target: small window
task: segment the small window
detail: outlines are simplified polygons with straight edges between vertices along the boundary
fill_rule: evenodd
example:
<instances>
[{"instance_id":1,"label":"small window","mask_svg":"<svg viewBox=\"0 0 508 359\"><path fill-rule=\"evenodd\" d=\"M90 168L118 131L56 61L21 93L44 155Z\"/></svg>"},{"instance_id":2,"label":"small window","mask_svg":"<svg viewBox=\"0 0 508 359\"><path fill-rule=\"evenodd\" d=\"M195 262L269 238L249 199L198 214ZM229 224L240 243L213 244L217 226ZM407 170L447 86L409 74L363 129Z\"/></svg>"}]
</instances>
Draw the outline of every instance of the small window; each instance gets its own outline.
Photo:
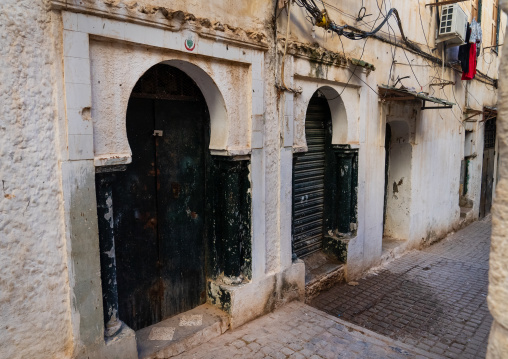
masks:
<instances>
[{"instance_id":1,"label":"small window","mask_svg":"<svg viewBox=\"0 0 508 359\"><path fill-rule=\"evenodd\" d=\"M465 133L464 152L464 157L467 157L472 155L473 153L473 131L467 131L466 129Z\"/></svg>"},{"instance_id":2,"label":"small window","mask_svg":"<svg viewBox=\"0 0 508 359\"><path fill-rule=\"evenodd\" d=\"M499 9L499 0L495 0L493 5L492 22L491 42L491 46L495 46L494 49L498 53L499 37L500 14L498 7Z\"/></svg>"},{"instance_id":3,"label":"small window","mask_svg":"<svg viewBox=\"0 0 508 359\"><path fill-rule=\"evenodd\" d=\"M476 18L477 22L481 22L482 10L482 0L472 0L471 5L471 9L472 19Z\"/></svg>"}]
</instances>

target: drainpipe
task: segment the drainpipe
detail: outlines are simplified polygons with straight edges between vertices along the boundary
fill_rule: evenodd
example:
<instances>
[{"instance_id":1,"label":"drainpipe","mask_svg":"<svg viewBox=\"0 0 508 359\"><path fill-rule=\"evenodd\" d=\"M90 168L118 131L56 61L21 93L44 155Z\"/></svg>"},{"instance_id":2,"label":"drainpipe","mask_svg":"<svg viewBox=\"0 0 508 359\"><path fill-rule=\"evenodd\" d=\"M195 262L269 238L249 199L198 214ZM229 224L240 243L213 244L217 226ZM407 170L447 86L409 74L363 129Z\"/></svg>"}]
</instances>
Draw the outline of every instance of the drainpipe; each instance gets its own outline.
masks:
<instances>
[{"instance_id":1,"label":"drainpipe","mask_svg":"<svg viewBox=\"0 0 508 359\"><path fill-rule=\"evenodd\" d=\"M116 261L114 239L113 197L112 186L115 177L114 173L97 173L97 204L99 231L99 239L101 270L101 274L103 297L105 332L106 338L116 335L120 330L123 323L118 317L118 292L116 270Z\"/></svg>"}]
</instances>

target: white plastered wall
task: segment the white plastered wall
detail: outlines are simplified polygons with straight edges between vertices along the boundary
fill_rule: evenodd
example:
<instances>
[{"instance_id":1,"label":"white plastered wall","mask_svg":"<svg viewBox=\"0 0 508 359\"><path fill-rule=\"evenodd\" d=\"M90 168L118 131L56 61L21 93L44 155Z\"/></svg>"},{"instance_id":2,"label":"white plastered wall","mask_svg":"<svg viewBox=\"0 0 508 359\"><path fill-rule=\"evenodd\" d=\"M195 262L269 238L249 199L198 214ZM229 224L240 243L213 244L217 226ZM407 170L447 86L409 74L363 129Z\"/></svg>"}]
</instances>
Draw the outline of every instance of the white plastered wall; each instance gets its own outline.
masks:
<instances>
[{"instance_id":1,"label":"white plastered wall","mask_svg":"<svg viewBox=\"0 0 508 359\"><path fill-rule=\"evenodd\" d=\"M54 80L60 77L53 64L60 61L58 41L58 34L52 26L52 14L47 12L47 5L41 1L23 0L7 0L0 3L0 27L2 34L0 38L0 48L2 53L0 73L0 100L2 111L0 118L0 307L0 358L19 359L29 358L54 359L67 359L72 352L73 340L70 323L71 299L69 295L69 280L66 262L65 233L63 217L63 199L61 191L58 145L58 113L55 107L55 99L58 94Z\"/></svg>"}]
</instances>

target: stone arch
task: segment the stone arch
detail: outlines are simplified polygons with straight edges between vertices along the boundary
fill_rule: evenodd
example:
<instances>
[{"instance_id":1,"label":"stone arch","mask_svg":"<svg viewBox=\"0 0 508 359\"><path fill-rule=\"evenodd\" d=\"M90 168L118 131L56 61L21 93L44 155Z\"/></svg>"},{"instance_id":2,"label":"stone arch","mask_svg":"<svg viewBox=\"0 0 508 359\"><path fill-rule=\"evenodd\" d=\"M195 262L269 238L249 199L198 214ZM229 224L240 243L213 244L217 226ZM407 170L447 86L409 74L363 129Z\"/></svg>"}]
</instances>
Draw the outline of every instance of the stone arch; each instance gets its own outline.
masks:
<instances>
[{"instance_id":1,"label":"stone arch","mask_svg":"<svg viewBox=\"0 0 508 359\"><path fill-rule=\"evenodd\" d=\"M333 88L329 86L321 86L318 90L327 100L330 110L332 118L332 127L333 131L332 136L332 144L348 144L348 118L346 109L343 101L340 94Z\"/></svg>"},{"instance_id":2,"label":"stone arch","mask_svg":"<svg viewBox=\"0 0 508 359\"><path fill-rule=\"evenodd\" d=\"M148 51L145 47L122 43L114 43L91 40L90 53L93 60L91 64L91 114L93 126L93 148L94 166L107 166L131 163L131 149L128 142L125 121L129 98L137 82L148 69L157 64L168 64L182 71L196 83L204 96L210 116L211 130L210 152L215 155L229 156L251 154L251 141L252 113L261 109L262 97L252 97L251 83L243 81L250 75L250 67L245 64L221 61L213 61L209 58L194 56L176 51L170 52L166 50L152 48ZM255 110L252 104L257 103Z\"/></svg>"},{"instance_id":3,"label":"stone arch","mask_svg":"<svg viewBox=\"0 0 508 359\"><path fill-rule=\"evenodd\" d=\"M326 99L331 113L332 121L332 145L359 145L359 131L358 127L360 118L359 103L360 98L357 87L344 87L338 84L332 83L323 84L313 81L309 82L306 78L295 83L302 88L302 93L293 100L294 106L294 136L293 151L298 153L307 151L307 145L305 137L305 118L309 103L316 92Z\"/></svg>"},{"instance_id":4,"label":"stone arch","mask_svg":"<svg viewBox=\"0 0 508 359\"><path fill-rule=\"evenodd\" d=\"M417 120L421 114L418 102L409 102L404 104L388 104L386 118L386 122L396 127L395 130L404 132L404 139L412 145L417 145L417 138L416 134L417 130Z\"/></svg>"},{"instance_id":5,"label":"stone arch","mask_svg":"<svg viewBox=\"0 0 508 359\"><path fill-rule=\"evenodd\" d=\"M206 102L208 108L210 119L210 141L209 150L221 150L226 149L228 144L229 128L227 108L222 94L217 85L207 72L198 66L189 62L175 59L158 62L161 64L165 64L179 69L188 75L194 81L201 91ZM146 71L156 65L156 63L145 70L136 80L133 84L131 90Z\"/></svg>"}]
</instances>

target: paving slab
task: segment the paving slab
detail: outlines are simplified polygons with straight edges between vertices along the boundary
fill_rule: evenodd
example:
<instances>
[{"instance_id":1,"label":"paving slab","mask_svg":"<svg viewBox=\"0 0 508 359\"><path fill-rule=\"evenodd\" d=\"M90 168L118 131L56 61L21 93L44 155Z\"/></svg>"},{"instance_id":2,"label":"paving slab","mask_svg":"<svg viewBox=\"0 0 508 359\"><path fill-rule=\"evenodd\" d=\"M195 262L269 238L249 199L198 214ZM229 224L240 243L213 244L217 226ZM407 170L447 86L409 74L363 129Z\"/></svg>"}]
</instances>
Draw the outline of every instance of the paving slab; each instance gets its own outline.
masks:
<instances>
[{"instance_id":1,"label":"paving slab","mask_svg":"<svg viewBox=\"0 0 508 359\"><path fill-rule=\"evenodd\" d=\"M336 317L396 340L446 358L484 358L492 319L487 306L486 299L488 286L488 261L490 249L491 219L487 218L450 235L443 240L421 251L413 251L386 264L359 281L357 286L339 284L327 291L322 293L311 301L311 305Z\"/></svg>"}]
</instances>

